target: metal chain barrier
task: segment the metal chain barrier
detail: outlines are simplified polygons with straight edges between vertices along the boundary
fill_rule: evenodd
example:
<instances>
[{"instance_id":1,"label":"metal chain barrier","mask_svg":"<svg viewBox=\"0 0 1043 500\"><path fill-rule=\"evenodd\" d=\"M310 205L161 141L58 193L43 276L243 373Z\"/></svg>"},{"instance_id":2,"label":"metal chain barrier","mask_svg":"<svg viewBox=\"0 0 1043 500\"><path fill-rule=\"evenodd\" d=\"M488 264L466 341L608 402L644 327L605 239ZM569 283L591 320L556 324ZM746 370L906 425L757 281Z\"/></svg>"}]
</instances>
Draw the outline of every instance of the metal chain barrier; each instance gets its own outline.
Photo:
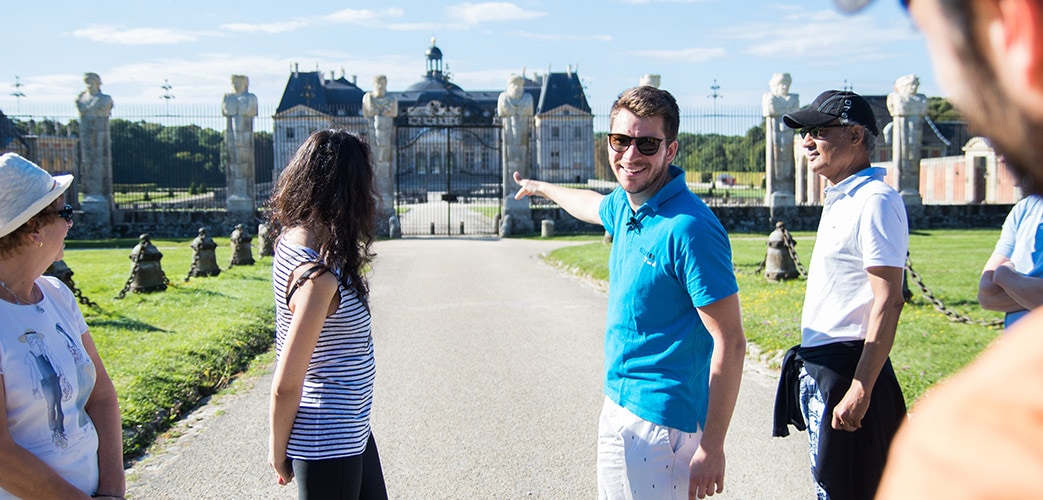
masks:
<instances>
[{"instance_id":1,"label":"metal chain barrier","mask_svg":"<svg viewBox=\"0 0 1043 500\"><path fill-rule=\"evenodd\" d=\"M127 291L130 290L132 283L135 277L139 270L139 264L137 260L135 260L134 265L130 274L123 288L119 293L116 299L123 299L125 296Z\"/></svg>"},{"instance_id":2,"label":"metal chain barrier","mask_svg":"<svg viewBox=\"0 0 1043 500\"><path fill-rule=\"evenodd\" d=\"M921 290L925 298L933 305L934 309L942 313L952 322L959 322L969 324L975 324L988 327L1002 327L1005 321L998 319L987 320L985 319L975 319L968 316L949 309L941 300L937 298L923 282L921 275L914 270L907 253L906 265L906 269L910 274L917 285Z\"/></svg>"},{"instance_id":3,"label":"metal chain barrier","mask_svg":"<svg viewBox=\"0 0 1043 500\"><path fill-rule=\"evenodd\" d=\"M85 295L82 292L75 284L70 277L67 284L78 300L79 304L85 305L89 307L95 307L98 305L92 301Z\"/></svg>"},{"instance_id":4,"label":"metal chain barrier","mask_svg":"<svg viewBox=\"0 0 1043 500\"><path fill-rule=\"evenodd\" d=\"M921 275L915 271L907 254L905 268L912 277L924 296L932 305L934 309L945 315L950 321L989 327L1002 327L1005 322L1001 319L976 319L950 309L939 299L933 293L924 283ZM794 241L787 230L783 228L783 239L790 256L802 278L807 279L807 273L800 261L794 245ZM763 271L765 264L765 258L752 273L746 273L733 266L736 273L756 275Z\"/></svg>"},{"instance_id":5,"label":"metal chain barrier","mask_svg":"<svg viewBox=\"0 0 1043 500\"><path fill-rule=\"evenodd\" d=\"M795 249L795 242L787 230L783 227L781 228L783 235L783 241L786 246L792 260L800 276L805 279L808 277L805 269L801 263Z\"/></svg>"},{"instance_id":6,"label":"metal chain barrier","mask_svg":"<svg viewBox=\"0 0 1043 500\"><path fill-rule=\"evenodd\" d=\"M758 275L764 270L766 263L766 259L763 259L758 265L756 269L752 271L748 272L744 271L740 269L733 263L733 271L735 274L754 275Z\"/></svg>"}]
</instances>

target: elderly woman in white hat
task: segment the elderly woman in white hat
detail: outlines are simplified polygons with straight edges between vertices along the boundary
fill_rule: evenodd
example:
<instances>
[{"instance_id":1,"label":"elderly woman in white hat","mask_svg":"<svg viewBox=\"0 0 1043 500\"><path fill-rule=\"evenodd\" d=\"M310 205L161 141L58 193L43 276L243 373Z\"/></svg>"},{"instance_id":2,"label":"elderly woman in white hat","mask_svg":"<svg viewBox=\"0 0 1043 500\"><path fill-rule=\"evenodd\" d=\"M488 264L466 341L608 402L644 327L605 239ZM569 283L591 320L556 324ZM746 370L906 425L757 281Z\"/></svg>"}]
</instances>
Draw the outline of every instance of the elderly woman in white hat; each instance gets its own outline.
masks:
<instances>
[{"instance_id":1,"label":"elderly woman in white hat","mask_svg":"<svg viewBox=\"0 0 1043 500\"><path fill-rule=\"evenodd\" d=\"M52 176L34 164L15 154L0 155L0 398L6 406L0 413L0 498L122 498L125 492L120 414L114 387L103 365L73 294L58 279L41 276L51 263L63 257L64 240L72 223L72 210L63 197L72 180L72 175Z\"/></svg>"}]
</instances>

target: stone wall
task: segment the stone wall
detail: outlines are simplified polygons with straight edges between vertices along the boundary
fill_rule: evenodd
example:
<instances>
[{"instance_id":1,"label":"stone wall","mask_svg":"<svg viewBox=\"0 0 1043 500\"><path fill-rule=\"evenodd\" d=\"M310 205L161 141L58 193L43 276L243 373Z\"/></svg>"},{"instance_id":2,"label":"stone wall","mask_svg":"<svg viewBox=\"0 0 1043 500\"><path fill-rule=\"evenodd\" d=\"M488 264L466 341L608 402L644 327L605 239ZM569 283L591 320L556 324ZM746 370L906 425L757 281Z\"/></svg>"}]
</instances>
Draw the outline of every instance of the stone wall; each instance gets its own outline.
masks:
<instances>
[{"instance_id":1,"label":"stone wall","mask_svg":"<svg viewBox=\"0 0 1043 500\"><path fill-rule=\"evenodd\" d=\"M771 208L762 206L736 206L732 207L710 207L729 233L771 233L778 221L783 221L789 231L817 231L822 206L800 206ZM911 230L952 229L967 229L976 228L999 229L1013 205L925 205L922 216L910 221ZM602 232L604 228L577 220L561 209L532 210L535 227L540 227L539 222L544 219L554 220L556 233Z\"/></svg>"},{"instance_id":2,"label":"stone wall","mask_svg":"<svg viewBox=\"0 0 1043 500\"><path fill-rule=\"evenodd\" d=\"M82 213L76 214L76 223L69 233L69 239L136 238L144 232L155 238L194 238L201 227L206 227L212 236L229 235L236 224L243 224L252 236L256 236L257 224L264 222L259 212L252 218L248 215L230 215L227 211L200 210L196 211L114 211L112 228L99 224L91 224ZM710 207L727 231L734 233L771 233L777 221L785 222L787 229L794 231L816 231L821 212L821 206L766 207L762 206ZM999 229L1012 205L924 205L922 215L911 222L911 230L986 228ZM557 234L604 232L602 227L577 220L559 208L537 208L532 211L533 226L538 232L542 219L554 220ZM380 221L380 235L387 235L387 221Z\"/></svg>"},{"instance_id":3,"label":"stone wall","mask_svg":"<svg viewBox=\"0 0 1043 500\"><path fill-rule=\"evenodd\" d=\"M256 236L257 225L263 221L258 213L252 216L248 213L238 214L218 210L150 211L122 211L118 210L113 212L113 220L112 225L92 223L86 214L76 214L76 222L69 232L68 239L125 238L136 238L143 233L147 233L153 238L194 238L198 233L199 228L206 228L211 236L228 236L236 224L243 224L251 236Z\"/></svg>"}]
</instances>

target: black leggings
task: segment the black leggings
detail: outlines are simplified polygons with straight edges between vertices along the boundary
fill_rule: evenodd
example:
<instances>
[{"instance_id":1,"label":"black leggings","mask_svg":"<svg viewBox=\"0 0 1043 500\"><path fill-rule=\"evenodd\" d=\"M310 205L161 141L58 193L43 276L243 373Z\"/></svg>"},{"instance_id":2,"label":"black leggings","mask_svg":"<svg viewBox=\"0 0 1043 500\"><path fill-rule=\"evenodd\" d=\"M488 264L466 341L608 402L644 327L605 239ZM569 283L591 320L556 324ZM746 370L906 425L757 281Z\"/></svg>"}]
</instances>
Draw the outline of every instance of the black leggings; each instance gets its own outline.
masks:
<instances>
[{"instance_id":1,"label":"black leggings","mask_svg":"<svg viewBox=\"0 0 1043 500\"><path fill-rule=\"evenodd\" d=\"M334 459L310 461L293 460L292 465L298 488L300 500L339 500L343 499L376 500L384 500L388 499L377 447L371 433L365 449L361 455Z\"/></svg>"}]
</instances>

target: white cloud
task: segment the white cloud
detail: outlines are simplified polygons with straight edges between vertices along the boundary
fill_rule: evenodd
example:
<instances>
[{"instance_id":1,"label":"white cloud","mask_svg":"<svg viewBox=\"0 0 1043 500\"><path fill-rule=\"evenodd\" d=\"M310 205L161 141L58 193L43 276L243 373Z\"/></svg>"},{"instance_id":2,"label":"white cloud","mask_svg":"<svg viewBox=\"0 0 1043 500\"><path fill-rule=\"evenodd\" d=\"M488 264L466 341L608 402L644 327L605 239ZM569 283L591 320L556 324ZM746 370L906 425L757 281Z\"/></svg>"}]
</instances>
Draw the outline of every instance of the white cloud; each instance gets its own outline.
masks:
<instances>
[{"instance_id":1,"label":"white cloud","mask_svg":"<svg viewBox=\"0 0 1043 500\"><path fill-rule=\"evenodd\" d=\"M221 28L231 31L247 33L255 33L272 34L288 32L303 28L309 25L309 22L305 20L299 20L295 21L291 21L267 23L258 23L254 24L246 23L231 23L221 25Z\"/></svg>"},{"instance_id":2,"label":"white cloud","mask_svg":"<svg viewBox=\"0 0 1043 500\"><path fill-rule=\"evenodd\" d=\"M558 41L581 42L589 41L598 42L610 42L614 39L609 35L590 34L592 35L563 34L535 33L522 31L516 33L518 37L544 41Z\"/></svg>"},{"instance_id":3,"label":"white cloud","mask_svg":"<svg viewBox=\"0 0 1043 500\"><path fill-rule=\"evenodd\" d=\"M471 3L467 2L445 8L447 17L452 20L458 20L468 25L480 24L490 22L498 22L528 20L546 16L547 12L531 11L523 9L511 3L501 2Z\"/></svg>"},{"instance_id":4,"label":"white cloud","mask_svg":"<svg viewBox=\"0 0 1043 500\"><path fill-rule=\"evenodd\" d=\"M768 58L818 57L817 63L835 59L849 62L854 60L861 61L880 60L892 57L894 51L888 48L889 44L911 42L918 36L907 26L877 26L872 18L864 15L854 16L845 16L831 9L811 10L789 8L780 10L782 14L774 22L743 25L721 30L720 34L728 38L748 41L749 45L742 51L746 54Z\"/></svg>"},{"instance_id":5,"label":"white cloud","mask_svg":"<svg viewBox=\"0 0 1043 500\"><path fill-rule=\"evenodd\" d=\"M74 37L87 39L96 42L109 44L128 45L162 45L176 44L184 42L193 42L208 34L204 32L172 29L166 28L133 28L129 29L113 26L92 26L87 28L75 30L71 33Z\"/></svg>"},{"instance_id":6,"label":"white cloud","mask_svg":"<svg viewBox=\"0 0 1043 500\"><path fill-rule=\"evenodd\" d=\"M666 3L681 3L685 4L694 3L700 3L716 1L717 0L621 0L621 3L628 4L642 5L643 4Z\"/></svg>"},{"instance_id":7,"label":"white cloud","mask_svg":"<svg viewBox=\"0 0 1043 500\"><path fill-rule=\"evenodd\" d=\"M727 52L724 48L693 48L670 50L648 50L630 51L631 54L638 56L670 62L687 63L699 63L725 56Z\"/></svg>"},{"instance_id":8,"label":"white cloud","mask_svg":"<svg viewBox=\"0 0 1043 500\"><path fill-rule=\"evenodd\" d=\"M377 11L366 9L344 9L322 17L322 19L329 22L350 24L365 25L372 24L387 18L399 18L404 15L404 11L399 8L390 8Z\"/></svg>"}]
</instances>

